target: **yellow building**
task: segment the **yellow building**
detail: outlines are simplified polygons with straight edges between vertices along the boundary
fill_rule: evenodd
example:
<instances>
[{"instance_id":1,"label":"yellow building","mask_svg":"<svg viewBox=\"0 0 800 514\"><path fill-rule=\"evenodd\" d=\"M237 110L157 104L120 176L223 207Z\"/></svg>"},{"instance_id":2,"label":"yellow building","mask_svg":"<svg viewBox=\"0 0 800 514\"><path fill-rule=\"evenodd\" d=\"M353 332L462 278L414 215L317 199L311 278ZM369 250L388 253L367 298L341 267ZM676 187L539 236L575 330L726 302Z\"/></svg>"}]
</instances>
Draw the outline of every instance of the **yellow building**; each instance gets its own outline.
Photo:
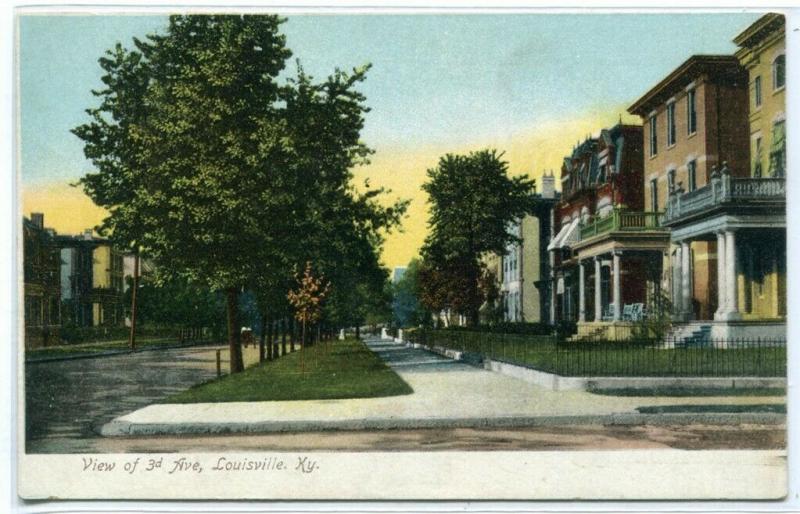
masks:
<instances>
[{"instance_id":1,"label":"yellow building","mask_svg":"<svg viewBox=\"0 0 800 514\"><path fill-rule=\"evenodd\" d=\"M123 278L124 274L123 255L113 247L109 241L93 236L90 230L80 236L58 236L57 240L60 248L61 266L61 300L66 304L65 314L70 323L80 327L101 326L121 326L124 321L123 292Z\"/></svg>"},{"instance_id":2,"label":"yellow building","mask_svg":"<svg viewBox=\"0 0 800 514\"><path fill-rule=\"evenodd\" d=\"M542 190L536 196L537 200L535 210L507 228L519 241L508 245L504 255L488 254L483 256L484 267L495 275L500 296L498 306L483 305L484 321L495 316L507 322L552 323L551 314L552 290L551 264L547 249L547 245L551 238L553 227L553 207L561 195L555 191L555 178L552 173L541 178ZM497 309L493 316L489 313L493 308Z\"/></svg>"},{"instance_id":3,"label":"yellow building","mask_svg":"<svg viewBox=\"0 0 800 514\"><path fill-rule=\"evenodd\" d=\"M785 90L785 17L780 14L768 13L760 18L736 37L734 41L740 48L735 55L748 72L749 92L749 125L751 160L751 177L781 178L785 176L786 167ZM782 319L786 313L786 279L785 274L786 252L784 236L770 245L755 245L743 260L744 267L738 277L739 303L742 307L742 318L747 319Z\"/></svg>"},{"instance_id":4,"label":"yellow building","mask_svg":"<svg viewBox=\"0 0 800 514\"><path fill-rule=\"evenodd\" d=\"M749 74L749 119L750 133L751 177L782 177L785 173L786 148L785 131L785 19L783 15L770 13L763 16L736 37L734 41L740 48L735 55Z\"/></svg>"}]
</instances>

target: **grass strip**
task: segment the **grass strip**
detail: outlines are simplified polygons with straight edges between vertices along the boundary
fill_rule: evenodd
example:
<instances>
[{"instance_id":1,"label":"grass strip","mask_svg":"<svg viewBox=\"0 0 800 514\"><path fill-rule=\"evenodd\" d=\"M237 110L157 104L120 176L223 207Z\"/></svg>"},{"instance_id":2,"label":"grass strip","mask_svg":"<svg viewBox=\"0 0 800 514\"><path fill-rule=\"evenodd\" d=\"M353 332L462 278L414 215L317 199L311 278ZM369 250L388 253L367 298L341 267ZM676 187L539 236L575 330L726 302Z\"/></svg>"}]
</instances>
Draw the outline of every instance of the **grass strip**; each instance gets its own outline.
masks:
<instances>
[{"instance_id":1,"label":"grass strip","mask_svg":"<svg viewBox=\"0 0 800 514\"><path fill-rule=\"evenodd\" d=\"M201 403L259 401L275 401L382 397L409 394L414 391L403 380L360 340L348 339L341 341L317 344L277 359L249 368L242 372L203 383L165 399L162 403ZM301 360L304 356L305 362L305 371L301 372Z\"/></svg>"},{"instance_id":2,"label":"grass strip","mask_svg":"<svg viewBox=\"0 0 800 514\"><path fill-rule=\"evenodd\" d=\"M786 388L712 388L689 387L655 387L651 388L631 388L599 389L589 391L594 394L608 396L637 397L701 397L738 396L773 396L782 397L786 396Z\"/></svg>"},{"instance_id":3,"label":"grass strip","mask_svg":"<svg viewBox=\"0 0 800 514\"><path fill-rule=\"evenodd\" d=\"M705 405L675 405L647 406L639 407L635 410L643 414L691 413L773 413L786 414L786 404L734 404L730 405L720 404L707 404Z\"/></svg>"}]
</instances>

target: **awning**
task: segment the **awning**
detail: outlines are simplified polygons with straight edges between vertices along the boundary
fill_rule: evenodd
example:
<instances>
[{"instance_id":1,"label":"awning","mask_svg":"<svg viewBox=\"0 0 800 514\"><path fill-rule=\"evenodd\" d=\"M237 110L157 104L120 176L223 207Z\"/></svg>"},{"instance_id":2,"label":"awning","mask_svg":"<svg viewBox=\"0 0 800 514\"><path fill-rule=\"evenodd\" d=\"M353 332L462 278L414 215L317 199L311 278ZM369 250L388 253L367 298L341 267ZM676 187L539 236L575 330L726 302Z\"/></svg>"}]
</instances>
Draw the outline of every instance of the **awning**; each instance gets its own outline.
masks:
<instances>
[{"instance_id":1,"label":"awning","mask_svg":"<svg viewBox=\"0 0 800 514\"><path fill-rule=\"evenodd\" d=\"M548 251L552 251L560 247L560 242L563 238L564 235L568 230L571 224L563 225L561 229L558 233L551 241L547 248Z\"/></svg>"},{"instance_id":2,"label":"awning","mask_svg":"<svg viewBox=\"0 0 800 514\"><path fill-rule=\"evenodd\" d=\"M569 247L574 243L578 242L579 238L579 234L578 227L580 223L580 218L576 218L571 224L567 232L564 236L560 243L561 247Z\"/></svg>"},{"instance_id":3,"label":"awning","mask_svg":"<svg viewBox=\"0 0 800 514\"><path fill-rule=\"evenodd\" d=\"M580 218L576 217L569 225L565 225L559 232L557 236L550 243L547 248L548 251L569 247L573 243L578 241L578 233L577 228L580 223Z\"/></svg>"}]
</instances>

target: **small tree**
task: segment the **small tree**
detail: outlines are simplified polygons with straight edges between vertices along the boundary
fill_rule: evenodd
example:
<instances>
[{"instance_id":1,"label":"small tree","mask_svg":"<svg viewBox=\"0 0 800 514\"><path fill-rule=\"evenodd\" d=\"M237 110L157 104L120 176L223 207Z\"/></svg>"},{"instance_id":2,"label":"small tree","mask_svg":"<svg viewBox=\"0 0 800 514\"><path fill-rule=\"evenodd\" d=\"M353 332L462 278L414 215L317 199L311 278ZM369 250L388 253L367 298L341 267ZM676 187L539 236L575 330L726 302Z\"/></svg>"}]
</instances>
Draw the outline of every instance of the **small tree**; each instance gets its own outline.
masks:
<instances>
[{"instance_id":1,"label":"small tree","mask_svg":"<svg viewBox=\"0 0 800 514\"><path fill-rule=\"evenodd\" d=\"M307 325L317 321L321 318L323 300L329 291L329 285L322 276L318 278L313 275L311 262L307 260L303 276L296 272L295 277L298 287L288 292L287 297L288 301L295 308L295 319L301 323L302 330L301 343L301 371L305 371L305 354Z\"/></svg>"}]
</instances>

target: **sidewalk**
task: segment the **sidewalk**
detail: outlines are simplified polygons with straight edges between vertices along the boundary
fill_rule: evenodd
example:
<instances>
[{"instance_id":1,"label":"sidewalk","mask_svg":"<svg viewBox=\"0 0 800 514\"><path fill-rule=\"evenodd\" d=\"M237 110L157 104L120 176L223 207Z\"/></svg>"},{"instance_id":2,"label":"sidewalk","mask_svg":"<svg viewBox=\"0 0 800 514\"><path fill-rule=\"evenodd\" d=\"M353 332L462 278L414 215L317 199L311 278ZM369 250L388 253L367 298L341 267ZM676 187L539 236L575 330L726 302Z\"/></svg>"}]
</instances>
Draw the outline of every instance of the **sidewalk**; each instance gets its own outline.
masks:
<instances>
[{"instance_id":1,"label":"sidewalk","mask_svg":"<svg viewBox=\"0 0 800 514\"><path fill-rule=\"evenodd\" d=\"M497 427L569 424L783 423L786 416L772 413L714 414L640 414L636 408L670 405L734 405L783 404L781 397L620 397L596 395L581 391L552 391L527 382L460 363L420 349L409 348L391 341L374 339L366 341L369 347L384 359L415 391L410 395L380 398L267 402L152 405L117 418L103 426L101 433L106 436L165 434L200 434L447 427Z\"/></svg>"}]
</instances>

